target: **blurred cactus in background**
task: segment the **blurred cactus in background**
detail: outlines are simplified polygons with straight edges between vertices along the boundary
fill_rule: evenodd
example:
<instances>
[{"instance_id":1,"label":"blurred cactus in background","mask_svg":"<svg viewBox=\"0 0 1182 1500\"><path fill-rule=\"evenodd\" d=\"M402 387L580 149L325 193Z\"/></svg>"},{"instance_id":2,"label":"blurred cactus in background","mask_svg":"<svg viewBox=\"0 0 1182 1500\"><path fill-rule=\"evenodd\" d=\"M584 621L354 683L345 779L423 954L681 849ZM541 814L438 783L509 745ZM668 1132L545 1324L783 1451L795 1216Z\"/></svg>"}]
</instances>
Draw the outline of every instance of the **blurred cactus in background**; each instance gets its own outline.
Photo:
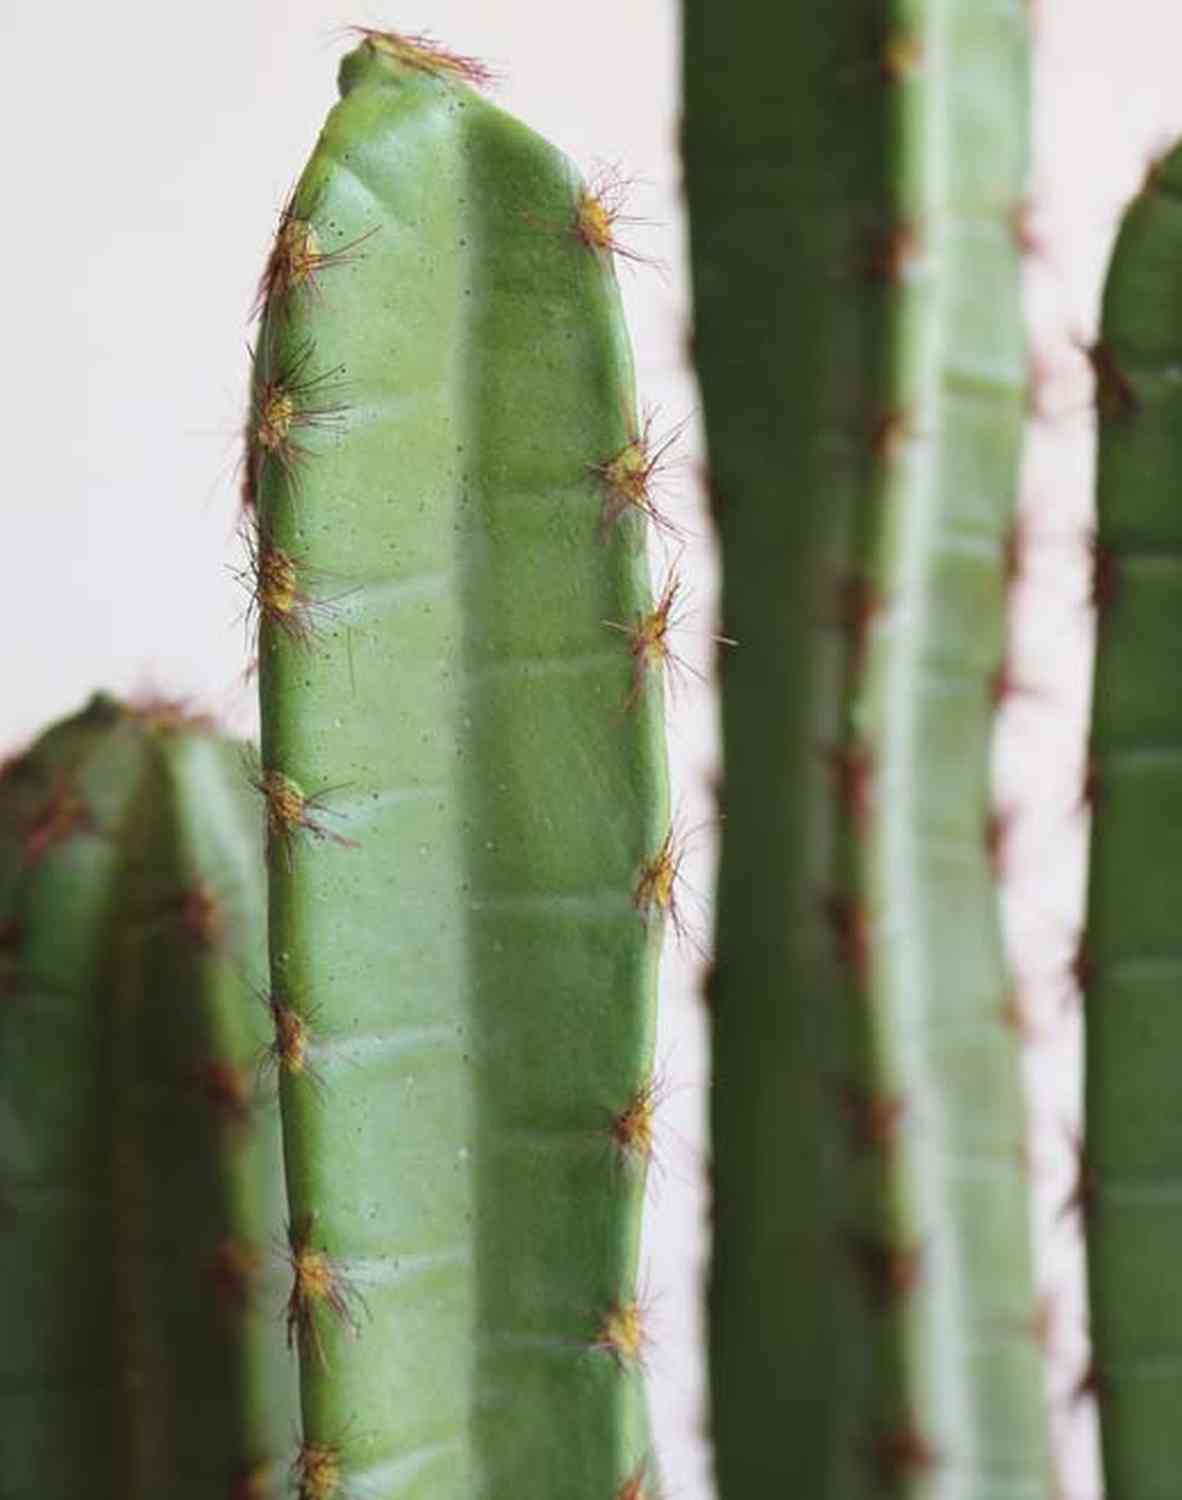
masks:
<instances>
[{"instance_id":1,"label":"blurred cactus in background","mask_svg":"<svg viewBox=\"0 0 1182 1500\"><path fill-rule=\"evenodd\" d=\"M1006 661L1006 584L1026 386L1017 220L1026 184L1028 98L1026 16L1019 1L783 7L685 0L684 145L691 227L696 361L703 391L711 494L722 554L724 630L742 643L723 669L724 824L711 1004L713 1038L714 1256L709 1296L713 1432L724 1500L782 1491L845 1500L874 1495L1040 1496L1050 1483L1030 1259L1022 1093L1010 979L1003 961L994 873L1000 832L990 793L993 712L1011 686Z\"/></svg>"},{"instance_id":2,"label":"blurred cactus in background","mask_svg":"<svg viewBox=\"0 0 1182 1500\"><path fill-rule=\"evenodd\" d=\"M1174 485L1182 471L1182 398L1182 152L1181 146L1154 165L1124 218L1106 278L1100 340L1090 352L1097 379L1099 435L1093 598L1098 614L1088 781L1092 828L1087 918L1075 968L1084 996L1086 1031L1085 1132L1073 1205L1085 1220L1093 1358L1081 1388L1098 1396L1104 1477L1110 1498L1176 1494L1182 1469L1182 1363L1182 1220L1178 1192L1182 1153L1182 1108L1173 1049L1182 966L1178 913L1182 912L1182 827L1173 820L1182 800L1182 699L1175 680L1182 644L1182 506Z\"/></svg>"},{"instance_id":3,"label":"blurred cactus in background","mask_svg":"<svg viewBox=\"0 0 1182 1500\"><path fill-rule=\"evenodd\" d=\"M260 1065L268 1038L266 1007L251 998L245 976L265 974L265 885L258 809L244 778L241 749L172 703L126 706L102 694L4 766L0 787L0 1302L4 1330L0 1403L5 1495L14 1497L265 1496L280 1479L298 1414L296 1383L275 1310L285 1268L277 1253L286 1218L274 1076Z\"/></svg>"}]
</instances>

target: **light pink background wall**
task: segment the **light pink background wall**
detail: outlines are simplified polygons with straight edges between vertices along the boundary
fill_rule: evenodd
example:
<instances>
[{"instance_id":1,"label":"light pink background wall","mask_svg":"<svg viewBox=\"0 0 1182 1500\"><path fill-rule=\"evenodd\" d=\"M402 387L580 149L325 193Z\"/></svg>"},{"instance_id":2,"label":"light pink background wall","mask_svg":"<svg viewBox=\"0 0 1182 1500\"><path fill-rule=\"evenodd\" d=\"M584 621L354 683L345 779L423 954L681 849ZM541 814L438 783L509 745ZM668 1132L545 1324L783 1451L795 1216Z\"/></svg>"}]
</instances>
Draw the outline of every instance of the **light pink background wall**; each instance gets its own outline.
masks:
<instances>
[{"instance_id":1,"label":"light pink background wall","mask_svg":"<svg viewBox=\"0 0 1182 1500\"><path fill-rule=\"evenodd\" d=\"M44 23L32 7L6 6L0 22L0 112L4 149L4 354L0 369L8 458L0 549L0 750L77 705L95 685L186 692L251 728L250 692L242 685L244 595L231 576L239 432L246 377L247 311L276 212L331 103L344 23L423 28L503 72L499 100L588 166L615 161L636 178L634 244L667 267L623 271L643 393L670 424L694 411L696 396L683 360L688 317L678 176L676 14L672 0L597 0L594 5L560 6L529 0L407 0L395 15L369 0L215 0L185 8L125 0L112 6L69 5ZM1072 341L1093 331L1101 271L1119 210L1154 150L1182 132L1182 15L1169 0L1036 0L1039 104L1034 224L1047 248L1029 276L1035 345L1047 372L1024 485L1035 545L1019 605L1018 667L1037 692L1016 701L999 743L999 801L1017 808L1006 897L1017 966L1043 1040L1030 1052L1043 1283L1052 1293L1052 1386L1070 1500L1096 1496L1091 1411L1066 1397L1084 1362L1077 1231L1053 1215L1070 1177L1080 1038L1064 972L1078 923L1085 827L1075 811L1090 644L1085 560L1090 466L1087 369ZM667 962L660 1054L670 1084L646 1250L655 1339L650 1362L662 1461L671 1496L702 1500L709 1492L695 1279L702 1259L705 1052L696 958L687 948ZM684 562L698 609L680 649L693 665L708 667L714 573L693 463L699 432L691 421L669 507L690 534ZM710 692L689 676L672 722L676 783L686 826L711 818L702 784L716 756ZM708 826L696 836L689 880L705 902L713 836Z\"/></svg>"}]
</instances>

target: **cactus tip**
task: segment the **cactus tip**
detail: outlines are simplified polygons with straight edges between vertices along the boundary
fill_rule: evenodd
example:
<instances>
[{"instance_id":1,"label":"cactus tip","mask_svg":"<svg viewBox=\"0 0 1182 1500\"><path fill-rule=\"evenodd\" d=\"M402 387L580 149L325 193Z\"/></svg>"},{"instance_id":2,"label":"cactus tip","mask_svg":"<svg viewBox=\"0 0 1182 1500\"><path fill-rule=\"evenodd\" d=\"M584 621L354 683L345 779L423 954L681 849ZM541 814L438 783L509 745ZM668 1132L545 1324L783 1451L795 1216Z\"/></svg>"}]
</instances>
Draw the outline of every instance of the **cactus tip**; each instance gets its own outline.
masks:
<instances>
[{"instance_id":1,"label":"cactus tip","mask_svg":"<svg viewBox=\"0 0 1182 1500\"><path fill-rule=\"evenodd\" d=\"M476 87L488 87L496 82L496 75L485 63L472 57L454 53L442 47L428 33L406 34L358 26L347 28L369 45L372 50L405 66L437 76L452 77Z\"/></svg>"},{"instance_id":2,"label":"cactus tip","mask_svg":"<svg viewBox=\"0 0 1182 1500\"><path fill-rule=\"evenodd\" d=\"M146 692L129 699L126 705L127 712L148 730L163 735L187 733L212 734L218 729L213 715L194 706L192 699L171 697L155 692Z\"/></svg>"}]
</instances>

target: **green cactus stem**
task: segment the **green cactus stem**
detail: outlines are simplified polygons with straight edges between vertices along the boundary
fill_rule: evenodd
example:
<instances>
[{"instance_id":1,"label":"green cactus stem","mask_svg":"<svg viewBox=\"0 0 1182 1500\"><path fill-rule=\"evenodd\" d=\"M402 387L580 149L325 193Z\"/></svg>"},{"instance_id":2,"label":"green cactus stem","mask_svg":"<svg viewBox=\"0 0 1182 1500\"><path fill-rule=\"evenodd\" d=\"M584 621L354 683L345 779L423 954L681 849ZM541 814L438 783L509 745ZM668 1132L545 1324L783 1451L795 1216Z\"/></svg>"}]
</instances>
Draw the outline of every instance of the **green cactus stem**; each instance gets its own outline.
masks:
<instances>
[{"instance_id":1,"label":"green cactus stem","mask_svg":"<svg viewBox=\"0 0 1182 1500\"><path fill-rule=\"evenodd\" d=\"M851 0L822 6L685 0L685 151L691 224L696 359L703 389L712 495L723 555L724 631L742 644L723 664L724 813L716 961L712 980L715 1249L710 1290L711 1374L718 1477L725 1500L790 1493L820 1500L896 1495L1008 1500L1045 1495L1048 1481L1023 1167L1024 1109L992 866L1000 826L990 804L989 760L994 701L1005 690L1005 560L1015 498L1026 379L1016 229L1026 164L1027 38L1022 0Z\"/></svg>"},{"instance_id":2,"label":"green cactus stem","mask_svg":"<svg viewBox=\"0 0 1182 1500\"><path fill-rule=\"evenodd\" d=\"M305 1497L614 1497L649 1466L637 1267L658 955L672 899L659 649L637 691L635 640L652 627L644 541L653 481L614 271L611 217L556 150L481 98L479 66L413 39L368 32L340 67L341 101L332 111L284 215L262 286L250 433L265 793L270 823L272 991L292 1222L289 1328L300 1355L305 1449L297 1482Z\"/></svg>"},{"instance_id":3,"label":"green cactus stem","mask_svg":"<svg viewBox=\"0 0 1182 1500\"><path fill-rule=\"evenodd\" d=\"M1153 167L1123 219L1105 286L1100 339L1094 350L1099 431L1094 584L1097 636L1088 780L1092 822L1086 925L1075 969L1086 1005L1085 1141L1073 1203L1085 1221L1093 1356L1080 1388L1098 1395L1106 1495L1151 1500L1175 1493L1182 1468L1182 1276L1182 1102L1174 1066L1182 960L1182 828L1173 813L1182 803L1182 707L1175 683L1182 640L1182 511L1172 479L1182 473L1182 152L1179 147Z\"/></svg>"},{"instance_id":4,"label":"green cactus stem","mask_svg":"<svg viewBox=\"0 0 1182 1500\"><path fill-rule=\"evenodd\" d=\"M0 1429L4 1434L3 1493L13 1500L164 1496L262 1500L275 1494L299 1422L294 1367L282 1338L283 1262L276 1243L286 1218L275 1086L257 1067L269 1035L266 1014L243 980L265 972L263 862L257 808L243 780L241 750L167 703L130 709L97 695L82 712L51 729L0 776L0 1323Z\"/></svg>"}]
</instances>

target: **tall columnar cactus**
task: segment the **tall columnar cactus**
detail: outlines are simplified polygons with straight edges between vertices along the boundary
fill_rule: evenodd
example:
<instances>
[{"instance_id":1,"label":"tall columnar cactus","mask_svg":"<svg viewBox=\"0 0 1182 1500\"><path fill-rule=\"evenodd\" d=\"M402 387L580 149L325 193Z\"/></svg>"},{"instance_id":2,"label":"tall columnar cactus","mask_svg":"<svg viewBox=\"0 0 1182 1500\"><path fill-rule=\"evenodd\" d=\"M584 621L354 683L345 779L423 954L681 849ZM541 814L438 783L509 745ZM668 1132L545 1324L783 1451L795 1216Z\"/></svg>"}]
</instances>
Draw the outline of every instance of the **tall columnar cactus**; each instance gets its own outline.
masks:
<instances>
[{"instance_id":1,"label":"tall columnar cactus","mask_svg":"<svg viewBox=\"0 0 1182 1500\"><path fill-rule=\"evenodd\" d=\"M648 1462L637 1236L650 1131L655 972L677 864L667 822L660 678L667 620L649 601L644 543L654 456L636 416L631 358L614 274L612 216L556 150L480 97L481 67L415 39L368 32L341 65L341 93L282 219L263 283L249 431L248 494L254 503L264 791L269 817L271 978L291 1215L289 1324L300 1353L304 1442L299 1483L304 1497L640 1496Z\"/></svg>"},{"instance_id":2,"label":"tall columnar cactus","mask_svg":"<svg viewBox=\"0 0 1182 1500\"><path fill-rule=\"evenodd\" d=\"M268 1036L265 1013L244 980L265 965L263 869L258 813L245 783L240 750L165 704L131 711L100 695L83 712L53 728L0 775L0 1327L0 1418L3 1494L57 1500L158 1495L258 1500L276 1493L298 1420L294 1368L282 1336L284 1195L274 1081L258 1068Z\"/></svg>"},{"instance_id":3,"label":"tall columnar cactus","mask_svg":"<svg viewBox=\"0 0 1182 1500\"><path fill-rule=\"evenodd\" d=\"M712 978L715 1250L710 1290L712 1385L719 1482L726 1500L780 1493L846 1500L887 1494L1012 1499L1047 1493L1043 1404L1029 1261L1022 1104L1010 988L1001 953L991 855L999 840L988 789L992 711L1007 687L1003 604L1025 386L1017 235L1026 161L1027 49L1023 0L863 0L782 6L685 0L685 140L694 278L696 358L703 388L712 490L722 549L725 631L742 642L723 674L725 790L716 964Z\"/></svg>"},{"instance_id":4,"label":"tall columnar cactus","mask_svg":"<svg viewBox=\"0 0 1182 1500\"><path fill-rule=\"evenodd\" d=\"M1180 1025L1182 858L1182 704L1176 686L1182 639L1182 510L1175 485L1182 468L1182 399L1176 373L1182 360L1182 147L1153 167L1123 220L1104 291L1101 337L1092 354L1098 389L1099 448L1094 587L1098 624L1088 783L1093 817L1086 925L1076 970L1084 995L1086 1024L1085 1143L1074 1202L1086 1222L1093 1364L1086 1383L1098 1396L1106 1494L1115 1500L1176 1494L1182 1472L1182 1364L1179 1359L1182 1330L1182 1205L1177 1188L1182 1164L1182 1108L1174 1047Z\"/></svg>"}]
</instances>

